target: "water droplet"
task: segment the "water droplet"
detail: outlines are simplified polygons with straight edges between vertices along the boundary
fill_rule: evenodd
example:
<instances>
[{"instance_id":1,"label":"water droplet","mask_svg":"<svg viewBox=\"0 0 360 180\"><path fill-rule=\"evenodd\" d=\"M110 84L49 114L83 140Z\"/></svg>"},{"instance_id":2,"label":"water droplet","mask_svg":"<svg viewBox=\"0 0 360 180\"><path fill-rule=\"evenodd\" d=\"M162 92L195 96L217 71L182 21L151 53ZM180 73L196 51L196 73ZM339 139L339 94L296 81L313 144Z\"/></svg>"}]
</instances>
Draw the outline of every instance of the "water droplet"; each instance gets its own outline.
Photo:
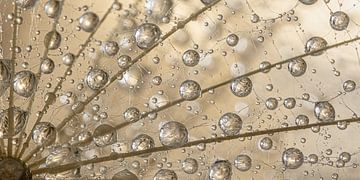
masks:
<instances>
[{"instance_id":1,"label":"water droplet","mask_svg":"<svg viewBox=\"0 0 360 180\"><path fill-rule=\"evenodd\" d=\"M171 121L166 123L160 128L160 133L159 138L162 145L172 147L178 147L183 145L188 142L188 132L185 126L182 124L178 122L175 121Z\"/></svg>"},{"instance_id":2,"label":"water droplet","mask_svg":"<svg viewBox=\"0 0 360 180\"><path fill-rule=\"evenodd\" d=\"M215 162L211 165L209 172L209 180L231 180L232 172L232 167L230 162L226 160L219 160Z\"/></svg>"},{"instance_id":3,"label":"water droplet","mask_svg":"<svg viewBox=\"0 0 360 180\"><path fill-rule=\"evenodd\" d=\"M90 89L95 90L101 89L103 87L107 84L109 78L108 74L104 71L103 70L94 68L95 69L89 70L91 71L87 74L86 79L85 78L86 83Z\"/></svg>"},{"instance_id":4,"label":"water droplet","mask_svg":"<svg viewBox=\"0 0 360 180\"><path fill-rule=\"evenodd\" d=\"M157 25L150 23L144 23L137 28L135 32L135 38L137 45L140 49L145 49L149 48L153 45L159 40L161 35L161 31Z\"/></svg>"},{"instance_id":5,"label":"water droplet","mask_svg":"<svg viewBox=\"0 0 360 180\"><path fill-rule=\"evenodd\" d=\"M303 163L304 162L304 158L303 154L299 149L293 148L289 148L284 151L282 155L282 161L285 168L292 169L296 169L300 167Z\"/></svg>"},{"instance_id":6,"label":"water droplet","mask_svg":"<svg viewBox=\"0 0 360 180\"><path fill-rule=\"evenodd\" d=\"M86 32L90 32L94 31L99 23L99 19L98 15L92 12L85 12L79 19L79 25L82 30Z\"/></svg>"},{"instance_id":7,"label":"water droplet","mask_svg":"<svg viewBox=\"0 0 360 180\"><path fill-rule=\"evenodd\" d=\"M333 29L339 31L345 30L347 28L350 21L350 20L349 16L345 13L341 11L337 11L337 12L332 13L330 17L330 25L332 28Z\"/></svg>"},{"instance_id":8,"label":"water droplet","mask_svg":"<svg viewBox=\"0 0 360 180\"><path fill-rule=\"evenodd\" d=\"M307 66L306 62L301 58L299 58L291 60L288 64L288 70L292 76L297 77L301 76L302 75L306 72Z\"/></svg>"},{"instance_id":9,"label":"water droplet","mask_svg":"<svg viewBox=\"0 0 360 180\"><path fill-rule=\"evenodd\" d=\"M184 52L182 57L183 63L187 66L192 67L196 66L199 62L200 60L200 56L198 52L194 50L190 49L191 50L188 50Z\"/></svg>"},{"instance_id":10,"label":"water droplet","mask_svg":"<svg viewBox=\"0 0 360 180\"><path fill-rule=\"evenodd\" d=\"M35 144L45 146L51 144L55 141L56 137L56 130L55 126L48 122L39 122L35 127L33 131L32 132L32 138Z\"/></svg>"},{"instance_id":11,"label":"water droplet","mask_svg":"<svg viewBox=\"0 0 360 180\"><path fill-rule=\"evenodd\" d=\"M250 170L250 169L252 165L252 160L248 155L242 154L236 157L234 161L234 165L238 170L242 171L246 171Z\"/></svg>"},{"instance_id":12,"label":"water droplet","mask_svg":"<svg viewBox=\"0 0 360 180\"><path fill-rule=\"evenodd\" d=\"M241 117L234 113L227 113L223 115L222 115L218 123L221 129L225 135L235 135L239 133L242 127L242 122Z\"/></svg>"},{"instance_id":13,"label":"water droplet","mask_svg":"<svg viewBox=\"0 0 360 180\"><path fill-rule=\"evenodd\" d=\"M252 91L252 82L249 78L245 77L240 77L242 78L238 78L234 80L233 80L230 86L231 91L235 96L242 97L248 96Z\"/></svg>"},{"instance_id":14,"label":"water droplet","mask_svg":"<svg viewBox=\"0 0 360 180\"><path fill-rule=\"evenodd\" d=\"M31 96L35 90L37 85L37 82L35 74L30 71L21 71L16 74L13 82L14 92L21 96L26 97L26 98Z\"/></svg>"},{"instance_id":15,"label":"water droplet","mask_svg":"<svg viewBox=\"0 0 360 180\"><path fill-rule=\"evenodd\" d=\"M181 84L179 89L179 93L181 97L188 101L191 101L197 99L201 94L201 89L200 85L196 82L192 80L186 80Z\"/></svg>"},{"instance_id":16,"label":"water droplet","mask_svg":"<svg viewBox=\"0 0 360 180\"><path fill-rule=\"evenodd\" d=\"M318 120L324 122L328 121L332 121L335 120L335 110L333 106L327 101L323 101L315 103L314 112L315 115Z\"/></svg>"}]
</instances>

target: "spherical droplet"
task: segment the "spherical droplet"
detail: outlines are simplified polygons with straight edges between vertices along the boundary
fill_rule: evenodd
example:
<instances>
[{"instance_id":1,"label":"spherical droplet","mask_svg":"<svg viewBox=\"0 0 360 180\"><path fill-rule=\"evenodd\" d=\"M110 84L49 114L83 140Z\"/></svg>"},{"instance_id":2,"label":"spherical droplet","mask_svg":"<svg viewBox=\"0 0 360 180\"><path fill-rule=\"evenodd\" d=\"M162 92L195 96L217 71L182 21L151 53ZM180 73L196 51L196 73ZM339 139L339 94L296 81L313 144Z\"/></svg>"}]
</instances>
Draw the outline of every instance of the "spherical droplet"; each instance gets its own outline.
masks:
<instances>
[{"instance_id":1,"label":"spherical droplet","mask_svg":"<svg viewBox=\"0 0 360 180\"><path fill-rule=\"evenodd\" d=\"M116 173L112 178L112 180L138 180L137 176L133 173L127 169L123 169L125 170L121 170L121 171Z\"/></svg>"},{"instance_id":2,"label":"spherical droplet","mask_svg":"<svg viewBox=\"0 0 360 180\"><path fill-rule=\"evenodd\" d=\"M154 180L176 180L178 179L177 177L177 173L176 175L175 171L167 169L162 169L158 171L155 175L153 179Z\"/></svg>"},{"instance_id":3,"label":"spherical droplet","mask_svg":"<svg viewBox=\"0 0 360 180\"><path fill-rule=\"evenodd\" d=\"M235 96L242 97L248 96L252 91L252 81L247 77L240 77L242 78L238 78L232 81L230 87L231 91Z\"/></svg>"},{"instance_id":4,"label":"spherical droplet","mask_svg":"<svg viewBox=\"0 0 360 180\"><path fill-rule=\"evenodd\" d=\"M55 141L56 137L56 130L55 126L48 122L40 122L36 124L34 129L32 132L32 138L35 144L44 146L52 144Z\"/></svg>"},{"instance_id":5,"label":"spherical droplet","mask_svg":"<svg viewBox=\"0 0 360 180\"><path fill-rule=\"evenodd\" d=\"M79 19L79 25L82 30L86 32L91 32L95 30L100 20L99 19L98 15L92 12L85 12Z\"/></svg>"},{"instance_id":6,"label":"spherical droplet","mask_svg":"<svg viewBox=\"0 0 360 180\"><path fill-rule=\"evenodd\" d=\"M303 163L304 162L304 158L303 154L299 149L293 148L289 148L284 151L282 155L282 161L285 168L290 169L296 169L300 167Z\"/></svg>"},{"instance_id":7,"label":"spherical droplet","mask_svg":"<svg viewBox=\"0 0 360 180\"><path fill-rule=\"evenodd\" d=\"M317 0L299 0L300 2L306 5L311 5L317 2Z\"/></svg>"},{"instance_id":8,"label":"spherical droplet","mask_svg":"<svg viewBox=\"0 0 360 180\"><path fill-rule=\"evenodd\" d=\"M219 160L215 162L211 165L209 172L209 180L231 180L232 172L232 167L230 162L226 160Z\"/></svg>"},{"instance_id":9,"label":"spherical droplet","mask_svg":"<svg viewBox=\"0 0 360 180\"><path fill-rule=\"evenodd\" d=\"M310 154L308 157L308 162L310 162L312 164L316 164L318 161L318 156L315 154Z\"/></svg>"},{"instance_id":10,"label":"spherical droplet","mask_svg":"<svg viewBox=\"0 0 360 180\"><path fill-rule=\"evenodd\" d=\"M319 50L325 48L327 46L327 42L324 38L315 36L315 37L310 38L306 43L305 48L305 53L311 53L313 54L311 55L313 56L317 56L323 54L323 51L318 51ZM314 54L312 52L316 51Z\"/></svg>"},{"instance_id":11,"label":"spherical droplet","mask_svg":"<svg viewBox=\"0 0 360 180\"><path fill-rule=\"evenodd\" d=\"M50 0L46 2L44 8L46 15L51 18L54 18L58 16L60 11L60 1L56 0Z\"/></svg>"},{"instance_id":12,"label":"spherical droplet","mask_svg":"<svg viewBox=\"0 0 360 180\"><path fill-rule=\"evenodd\" d=\"M64 55L62 59L63 63L63 64L68 66L72 65L75 60L75 55L71 53L68 53Z\"/></svg>"},{"instance_id":13,"label":"spherical droplet","mask_svg":"<svg viewBox=\"0 0 360 180\"><path fill-rule=\"evenodd\" d=\"M61 37L60 33L59 33L56 31L50 31L52 32L48 32L45 36L44 41L44 46L51 50L54 50L60 47L61 41Z\"/></svg>"},{"instance_id":14,"label":"spherical droplet","mask_svg":"<svg viewBox=\"0 0 360 180\"><path fill-rule=\"evenodd\" d=\"M21 8L25 9L29 9L33 7L34 7L35 3L36 5L37 0L16 0L17 7L18 6Z\"/></svg>"},{"instance_id":15,"label":"spherical droplet","mask_svg":"<svg viewBox=\"0 0 360 180\"><path fill-rule=\"evenodd\" d=\"M10 67L9 67L7 62L6 61L8 60L0 60L0 97L3 94L10 85L11 78Z\"/></svg>"},{"instance_id":16,"label":"spherical droplet","mask_svg":"<svg viewBox=\"0 0 360 180\"><path fill-rule=\"evenodd\" d=\"M165 123L160 129L160 133L159 138L162 145L170 147L179 147L183 145L188 142L188 132L185 126L182 124L178 122L174 121L172 121Z\"/></svg>"},{"instance_id":17,"label":"spherical droplet","mask_svg":"<svg viewBox=\"0 0 360 180\"><path fill-rule=\"evenodd\" d=\"M145 23L143 24L142 24L136 29L135 34L135 38L137 45L140 49L145 49L149 48L153 45L159 40L161 35L161 31L157 25L150 23Z\"/></svg>"},{"instance_id":18,"label":"spherical droplet","mask_svg":"<svg viewBox=\"0 0 360 180\"><path fill-rule=\"evenodd\" d=\"M117 133L114 127L111 126L106 124L102 124L95 128L93 135L93 140L96 146L101 147L102 147L115 143L117 140Z\"/></svg>"},{"instance_id":19,"label":"spherical droplet","mask_svg":"<svg viewBox=\"0 0 360 180\"><path fill-rule=\"evenodd\" d=\"M90 70L90 71L87 75L85 81L89 88L93 90L98 90L105 86L107 83L109 79L109 78L108 74L104 71L103 70L94 68L95 69Z\"/></svg>"},{"instance_id":20,"label":"spherical droplet","mask_svg":"<svg viewBox=\"0 0 360 180\"><path fill-rule=\"evenodd\" d=\"M296 102L295 98L293 98L289 97L291 98L287 98L283 101L285 102L283 103L285 108L289 109L293 109L295 107L296 103Z\"/></svg>"},{"instance_id":21,"label":"spherical droplet","mask_svg":"<svg viewBox=\"0 0 360 180\"><path fill-rule=\"evenodd\" d=\"M273 145L273 142L269 137L265 137L263 138L259 141L259 145L260 149L265 150L269 150L271 149Z\"/></svg>"},{"instance_id":22,"label":"spherical droplet","mask_svg":"<svg viewBox=\"0 0 360 180\"><path fill-rule=\"evenodd\" d=\"M155 143L153 139L153 138L148 135L144 134L141 134L137 136L132 140L131 149L134 151L140 151L150 149L155 147ZM141 155L141 157L147 157L151 154L143 154L145 155Z\"/></svg>"},{"instance_id":23,"label":"spherical droplet","mask_svg":"<svg viewBox=\"0 0 360 180\"><path fill-rule=\"evenodd\" d=\"M276 98L271 97L267 99L265 103L265 105L267 108L267 109L271 110L275 110L278 106L278 102Z\"/></svg>"},{"instance_id":24,"label":"spherical droplet","mask_svg":"<svg viewBox=\"0 0 360 180\"><path fill-rule=\"evenodd\" d=\"M129 107L123 114L125 120L129 122L135 122L139 120L141 116L140 111L135 107Z\"/></svg>"},{"instance_id":25,"label":"spherical droplet","mask_svg":"<svg viewBox=\"0 0 360 180\"><path fill-rule=\"evenodd\" d=\"M298 115L295 119L295 123L296 125L301 126L309 124L309 118L305 115Z\"/></svg>"},{"instance_id":26,"label":"spherical droplet","mask_svg":"<svg viewBox=\"0 0 360 180\"><path fill-rule=\"evenodd\" d=\"M7 138L15 136L21 132L25 126L27 122L29 116L28 112L24 111L17 107L13 108L10 108L5 110L0 113L0 138ZM8 118L9 113L12 109L13 113L14 119L14 134L9 134L9 116Z\"/></svg>"},{"instance_id":27,"label":"spherical droplet","mask_svg":"<svg viewBox=\"0 0 360 180\"><path fill-rule=\"evenodd\" d=\"M131 57L127 55L121 55L117 60L118 66L123 69L127 68L130 64L131 62Z\"/></svg>"},{"instance_id":28,"label":"spherical droplet","mask_svg":"<svg viewBox=\"0 0 360 180\"><path fill-rule=\"evenodd\" d=\"M119 50L119 46L117 42L113 41L107 41L109 42L105 42L104 49L105 54L109 56L113 56L117 54Z\"/></svg>"},{"instance_id":29,"label":"spherical droplet","mask_svg":"<svg viewBox=\"0 0 360 180\"><path fill-rule=\"evenodd\" d=\"M182 165L182 169L185 173L190 174L195 174L193 173L197 172L198 168L198 163L196 159L191 158L187 158L182 162L181 167Z\"/></svg>"},{"instance_id":30,"label":"spherical droplet","mask_svg":"<svg viewBox=\"0 0 360 180\"><path fill-rule=\"evenodd\" d=\"M191 50L188 50L184 52L182 57L183 63L187 66L192 67L196 66L199 62L200 60L200 56L198 52L194 50L190 49Z\"/></svg>"},{"instance_id":31,"label":"spherical droplet","mask_svg":"<svg viewBox=\"0 0 360 180\"><path fill-rule=\"evenodd\" d=\"M332 28L333 29L339 31L345 30L347 28L350 21L350 20L349 16L345 13L341 11L336 11L338 12L331 13L330 20L330 25Z\"/></svg>"},{"instance_id":32,"label":"spherical droplet","mask_svg":"<svg viewBox=\"0 0 360 180\"><path fill-rule=\"evenodd\" d=\"M325 122L330 121L334 121L335 119L335 110L333 106L327 101L320 101L322 102L317 102L315 103L314 112L316 118L320 121Z\"/></svg>"},{"instance_id":33,"label":"spherical droplet","mask_svg":"<svg viewBox=\"0 0 360 180\"><path fill-rule=\"evenodd\" d=\"M201 94L201 89L200 85L196 82L192 80L186 80L181 84L179 89L179 93L181 97L188 101L191 101L197 99Z\"/></svg>"},{"instance_id":34,"label":"spherical droplet","mask_svg":"<svg viewBox=\"0 0 360 180\"><path fill-rule=\"evenodd\" d=\"M242 154L236 157L234 161L234 165L238 170L243 171L247 171L251 168L252 164L252 160L251 159L248 155Z\"/></svg>"},{"instance_id":35,"label":"spherical droplet","mask_svg":"<svg viewBox=\"0 0 360 180\"><path fill-rule=\"evenodd\" d=\"M41 63L41 64L40 68L42 73L45 74L49 74L53 72L55 67L54 61L52 59L48 58L44 59Z\"/></svg>"},{"instance_id":36,"label":"spherical droplet","mask_svg":"<svg viewBox=\"0 0 360 180\"><path fill-rule=\"evenodd\" d=\"M220 128L226 136L227 135L235 135L239 133L242 127L242 121L239 115L238 115L234 113L225 113L225 114L221 116L218 123Z\"/></svg>"},{"instance_id":37,"label":"spherical droplet","mask_svg":"<svg viewBox=\"0 0 360 180\"><path fill-rule=\"evenodd\" d=\"M14 92L21 96L26 97L26 98L31 96L35 90L37 85L37 82L35 74L30 71L19 71L15 76L13 83Z\"/></svg>"},{"instance_id":38,"label":"spherical droplet","mask_svg":"<svg viewBox=\"0 0 360 180\"><path fill-rule=\"evenodd\" d=\"M227 36L226 41L227 44L232 47L237 45L239 41L239 37L235 34L231 34Z\"/></svg>"},{"instance_id":39,"label":"spherical droplet","mask_svg":"<svg viewBox=\"0 0 360 180\"><path fill-rule=\"evenodd\" d=\"M356 86L356 83L352 80L346 80L343 84L343 88L345 92L350 92L354 90L355 90Z\"/></svg>"},{"instance_id":40,"label":"spherical droplet","mask_svg":"<svg viewBox=\"0 0 360 180\"><path fill-rule=\"evenodd\" d=\"M343 152L339 155L339 159L343 160L345 163L349 162L351 159L351 154L347 152Z\"/></svg>"},{"instance_id":41,"label":"spherical droplet","mask_svg":"<svg viewBox=\"0 0 360 180\"><path fill-rule=\"evenodd\" d=\"M216 0L201 0L202 3L206 5L208 5L215 1Z\"/></svg>"},{"instance_id":42,"label":"spherical droplet","mask_svg":"<svg viewBox=\"0 0 360 180\"><path fill-rule=\"evenodd\" d=\"M292 76L297 77L298 77L302 75L306 72L307 66L306 62L301 58L295 58L297 59L292 59L288 64L288 70Z\"/></svg>"}]
</instances>

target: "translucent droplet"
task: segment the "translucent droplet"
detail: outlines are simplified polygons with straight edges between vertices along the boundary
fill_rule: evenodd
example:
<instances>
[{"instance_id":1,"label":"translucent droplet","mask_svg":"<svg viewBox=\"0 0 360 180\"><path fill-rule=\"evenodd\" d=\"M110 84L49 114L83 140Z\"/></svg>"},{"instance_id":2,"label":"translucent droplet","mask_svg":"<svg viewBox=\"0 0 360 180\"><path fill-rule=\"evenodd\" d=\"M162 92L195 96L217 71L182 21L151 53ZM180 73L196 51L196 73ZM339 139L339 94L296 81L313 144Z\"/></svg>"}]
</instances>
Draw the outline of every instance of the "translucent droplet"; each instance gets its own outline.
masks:
<instances>
[{"instance_id":1,"label":"translucent droplet","mask_svg":"<svg viewBox=\"0 0 360 180\"><path fill-rule=\"evenodd\" d=\"M216 0L201 0L202 3L206 5L208 5L215 1Z\"/></svg>"},{"instance_id":2,"label":"translucent droplet","mask_svg":"<svg viewBox=\"0 0 360 180\"><path fill-rule=\"evenodd\" d=\"M179 93L181 97L188 101L191 101L197 99L201 94L201 89L200 85L196 82L192 80L186 80L181 84L179 89Z\"/></svg>"},{"instance_id":3,"label":"translucent droplet","mask_svg":"<svg viewBox=\"0 0 360 180\"><path fill-rule=\"evenodd\" d=\"M339 155L339 159L343 160L345 163L349 162L351 159L351 154L347 152L343 152Z\"/></svg>"},{"instance_id":4,"label":"translucent droplet","mask_svg":"<svg viewBox=\"0 0 360 180\"><path fill-rule=\"evenodd\" d=\"M334 121L335 119L335 110L333 106L327 101L320 101L322 102L317 102L315 103L314 112L316 118L320 121L325 122L330 121Z\"/></svg>"},{"instance_id":5,"label":"translucent droplet","mask_svg":"<svg viewBox=\"0 0 360 180\"><path fill-rule=\"evenodd\" d=\"M333 29L339 31L345 30L347 28L350 21L350 20L349 16L345 13L341 11L336 11L338 12L331 13L330 20L330 25L332 28Z\"/></svg>"},{"instance_id":6,"label":"translucent droplet","mask_svg":"<svg viewBox=\"0 0 360 180\"><path fill-rule=\"evenodd\" d=\"M79 25L82 30L86 32L91 32L95 30L100 21L98 15L92 12L85 12L79 19Z\"/></svg>"},{"instance_id":7,"label":"translucent droplet","mask_svg":"<svg viewBox=\"0 0 360 180\"><path fill-rule=\"evenodd\" d=\"M298 115L295 119L295 121L296 125L301 126L309 124L309 118L305 115Z\"/></svg>"},{"instance_id":8,"label":"translucent droplet","mask_svg":"<svg viewBox=\"0 0 360 180\"><path fill-rule=\"evenodd\" d=\"M299 0L300 2L306 5L311 5L317 2L317 0Z\"/></svg>"},{"instance_id":9,"label":"translucent droplet","mask_svg":"<svg viewBox=\"0 0 360 180\"><path fill-rule=\"evenodd\" d=\"M73 163L80 161L80 156L79 151L67 144L62 145L56 146L52 148L50 153L46 158L46 167L55 167L61 165ZM52 178L59 179L76 179L80 177L80 168L73 168L73 169L59 173L46 176L46 179L54 179Z\"/></svg>"},{"instance_id":10,"label":"translucent droplet","mask_svg":"<svg viewBox=\"0 0 360 180\"><path fill-rule=\"evenodd\" d=\"M211 165L209 172L209 180L231 180L232 172L232 167L230 162L226 160L219 160L215 162Z\"/></svg>"},{"instance_id":11,"label":"translucent droplet","mask_svg":"<svg viewBox=\"0 0 360 180\"><path fill-rule=\"evenodd\" d=\"M68 53L64 55L62 59L63 63L63 64L68 66L72 65L72 64L75 60L75 55L71 53Z\"/></svg>"},{"instance_id":12,"label":"translucent droplet","mask_svg":"<svg viewBox=\"0 0 360 180\"><path fill-rule=\"evenodd\" d=\"M109 56L113 56L117 54L119 50L119 46L117 42L113 41L107 41L109 42L105 42L104 49L105 54Z\"/></svg>"},{"instance_id":13,"label":"translucent droplet","mask_svg":"<svg viewBox=\"0 0 360 180\"><path fill-rule=\"evenodd\" d=\"M269 137L265 137L263 138L259 141L259 145L260 149L265 150L269 150L271 149L273 145L273 142Z\"/></svg>"},{"instance_id":14,"label":"translucent droplet","mask_svg":"<svg viewBox=\"0 0 360 180\"><path fill-rule=\"evenodd\" d=\"M356 86L356 83L352 80L348 80L343 83L343 88L345 92L350 92L354 90L355 90Z\"/></svg>"},{"instance_id":15,"label":"translucent droplet","mask_svg":"<svg viewBox=\"0 0 360 180\"><path fill-rule=\"evenodd\" d=\"M267 99L265 103L265 105L267 108L267 109L271 110L275 110L278 106L278 102L276 98L271 97Z\"/></svg>"},{"instance_id":16,"label":"translucent droplet","mask_svg":"<svg viewBox=\"0 0 360 180\"><path fill-rule=\"evenodd\" d=\"M165 123L160 129L160 133L159 138L162 145L172 147L179 147L183 145L188 142L188 132L185 126L182 124L178 122L174 121L172 121Z\"/></svg>"},{"instance_id":17,"label":"translucent droplet","mask_svg":"<svg viewBox=\"0 0 360 180\"><path fill-rule=\"evenodd\" d=\"M312 164L316 164L318 161L318 156L315 154L310 154L308 157L308 161Z\"/></svg>"},{"instance_id":18,"label":"translucent droplet","mask_svg":"<svg viewBox=\"0 0 360 180\"><path fill-rule=\"evenodd\" d=\"M155 147L155 143L153 139L149 135L143 134L141 134L137 136L132 140L131 149L134 151L140 151L150 149ZM140 156L143 157L147 157L151 154L144 154Z\"/></svg>"},{"instance_id":19,"label":"translucent droplet","mask_svg":"<svg viewBox=\"0 0 360 180\"><path fill-rule=\"evenodd\" d=\"M127 169L125 169L121 171L114 174L114 177L113 175L112 180L138 180L137 176L133 173Z\"/></svg>"},{"instance_id":20,"label":"translucent droplet","mask_svg":"<svg viewBox=\"0 0 360 180\"><path fill-rule=\"evenodd\" d=\"M37 82L36 77L34 73L30 71L19 71L15 76L13 83L14 92L21 96L26 97L26 98L31 96L35 90L37 85Z\"/></svg>"},{"instance_id":21,"label":"translucent droplet","mask_svg":"<svg viewBox=\"0 0 360 180\"><path fill-rule=\"evenodd\" d=\"M234 113L226 113L220 118L218 123L220 128L226 136L227 135L234 135L239 134L240 131L242 127L242 122L241 117Z\"/></svg>"},{"instance_id":22,"label":"translucent droplet","mask_svg":"<svg viewBox=\"0 0 360 180\"><path fill-rule=\"evenodd\" d=\"M111 126L106 124L102 124L95 128L93 135L93 140L96 146L101 147L102 147L115 143L117 140L117 133L114 127Z\"/></svg>"},{"instance_id":23,"label":"translucent droplet","mask_svg":"<svg viewBox=\"0 0 360 180\"><path fill-rule=\"evenodd\" d=\"M190 49L191 50L188 50L184 52L182 57L183 63L187 66L192 67L196 66L199 62L200 60L200 56L198 52L194 50Z\"/></svg>"},{"instance_id":24,"label":"translucent droplet","mask_svg":"<svg viewBox=\"0 0 360 180\"><path fill-rule=\"evenodd\" d=\"M166 169L162 169L158 171L155 175L153 179L156 180L177 180L178 178L177 179L177 174L172 170Z\"/></svg>"},{"instance_id":25,"label":"translucent droplet","mask_svg":"<svg viewBox=\"0 0 360 180\"><path fill-rule=\"evenodd\" d=\"M3 94L10 85L11 77L10 68L8 64L9 60L0 60L0 96L4 95Z\"/></svg>"},{"instance_id":26,"label":"translucent droplet","mask_svg":"<svg viewBox=\"0 0 360 180\"><path fill-rule=\"evenodd\" d=\"M139 110L135 107L129 107L123 114L125 120L129 122L135 122L139 120L141 115Z\"/></svg>"},{"instance_id":27,"label":"translucent droplet","mask_svg":"<svg viewBox=\"0 0 360 180\"><path fill-rule=\"evenodd\" d=\"M128 67L130 65L131 61L131 57L127 55L121 55L117 60L118 65L119 67L124 69Z\"/></svg>"},{"instance_id":28,"label":"translucent droplet","mask_svg":"<svg viewBox=\"0 0 360 180\"><path fill-rule=\"evenodd\" d=\"M232 81L230 87L231 91L235 96L242 97L248 96L252 91L252 82L249 78L245 77L240 77L242 78L238 78Z\"/></svg>"},{"instance_id":29,"label":"translucent droplet","mask_svg":"<svg viewBox=\"0 0 360 180\"><path fill-rule=\"evenodd\" d=\"M236 157L234 161L234 165L238 170L242 171L246 171L250 170L250 169L252 165L252 161L251 159L248 155L242 154Z\"/></svg>"},{"instance_id":30,"label":"translucent droplet","mask_svg":"<svg viewBox=\"0 0 360 180\"><path fill-rule=\"evenodd\" d=\"M54 71L55 65L53 60L49 58L47 58L43 60L40 67L42 73L46 74L50 74Z\"/></svg>"},{"instance_id":31,"label":"translucent droplet","mask_svg":"<svg viewBox=\"0 0 360 180\"><path fill-rule=\"evenodd\" d=\"M45 36L44 41L44 46L51 50L54 50L60 47L61 41L61 37L60 33L59 33L56 31L50 31L52 32L48 32Z\"/></svg>"},{"instance_id":32,"label":"translucent droplet","mask_svg":"<svg viewBox=\"0 0 360 180\"><path fill-rule=\"evenodd\" d=\"M89 88L93 90L97 90L100 89L105 86L108 82L109 78L108 74L104 71L103 70L94 68L95 69L90 70L90 71L87 75L85 81Z\"/></svg>"},{"instance_id":33,"label":"translucent droplet","mask_svg":"<svg viewBox=\"0 0 360 180\"><path fill-rule=\"evenodd\" d=\"M282 155L282 161L285 168L290 169L296 169L300 167L303 163L304 162L304 158L303 154L299 149L293 148L289 148L284 151Z\"/></svg>"},{"instance_id":34,"label":"translucent droplet","mask_svg":"<svg viewBox=\"0 0 360 180\"><path fill-rule=\"evenodd\" d=\"M287 98L285 99L283 105L284 103L284 107L286 107L288 109L293 109L295 107L296 103L296 102L295 98Z\"/></svg>"},{"instance_id":35,"label":"translucent droplet","mask_svg":"<svg viewBox=\"0 0 360 180\"><path fill-rule=\"evenodd\" d=\"M29 9L35 6L35 5L38 0L16 0L16 4L21 8L25 9Z\"/></svg>"},{"instance_id":36,"label":"translucent droplet","mask_svg":"<svg viewBox=\"0 0 360 180\"><path fill-rule=\"evenodd\" d=\"M237 45L239 41L239 37L235 34L231 34L229 35L228 35L226 39L226 43L230 46L232 46L232 47Z\"/></svg>"},{"instance_id":37,"label":"translucent droplet","mask_svg":"<svg viewBox=\"0 0 360 180\"><path fill-rule=\"evenodd\" d=\"M54 18L58 16L60 11L60 1L56 0L49 0L49 1L45 3L44 9L47 16L51 18Z\"/></svg>"},{"instance_id":38,"label":"translucent droplet","mask_svg":"<svg viewBox=\"0 0 360 180\"><path fill-rule=\"evenodd\" d=\"M297 77L302 75L306 72L307 66L306 62L301 58L299 58L291 60L288 64L288 70L292 76Z\"/></svg>"},{"instance_id":39,"label":"translucent droplet","mask_svg":"<svg viewBox=\"0 0 360 180\"><path fill-rule=\"evenodd\" d=\"M24 111L17 107L13 108L7 109L0 113L0 138L7 138L12 137L17 135L22 131L26 124L29 116L28 112ZM14 134L12 135L9 134L9 117L8 119L9 111L11 110L13 111L14 121Z\"/></svg>"},{"instance_id":40,"label":"translucent droplet","mask_svg":"<svg viewBox=\"0 0 360 180\"><path fill-rule=\"evenodd\" d=\"M144 23L137 28L135 32L135 38L137 45L140 49L145 49L149 48L153 45L159 40L161 35L161 31L157 25L150 23Z\"/></svg>"},{"instance_id":41,"label":"translucent droplet","mask_svg":"<svg viewBox=\"0 0 360 180\"><path fill-rule=\"evenodd\" d=\"M35 127L32 133L32 138L35 144L44 146L52 144L55 141L56 137L56 130L55 126L48 122L39 122Z\"/></svg>"},{"instance_id":42,"label":"translucent droplet","mask_svg":"<svg viewBox=\"0 0 360 180\"><path fill-rule=\"evenodd\" d=\"M193 173L197 172L198 168L198 163L196 159L191 158L187 158L182 162L181 166L183 171L188 174L195 174Z\"/></svg>"},{"instance_id":43,"label":"translucent droplet","mask_svg":"<svg viewBox=\"0 0 360 180\"><path fill-rule=\"evenodd\" d=\"M318 52L313 53L312 56L317 56L323 54L323 51L318 51L318 50L325 48L327 46L327 42L324 38L315 36L315 37L310 38L306 43L305 48L305 53L312 53L312 52L316 51Z\"/></svg>"},{"instance_id":44,"label":"translucent droplet","mask_svg":"<svg viewBox=\"0 0 360 180\"><path fill-rule=\"evenodd\" d=\"M148 13L154 17L157 18L161 18L168 15L171 11L172 4L173 4L172 0L146 0L145 3L145 7Z\"/></svg>"}]
</instances>

